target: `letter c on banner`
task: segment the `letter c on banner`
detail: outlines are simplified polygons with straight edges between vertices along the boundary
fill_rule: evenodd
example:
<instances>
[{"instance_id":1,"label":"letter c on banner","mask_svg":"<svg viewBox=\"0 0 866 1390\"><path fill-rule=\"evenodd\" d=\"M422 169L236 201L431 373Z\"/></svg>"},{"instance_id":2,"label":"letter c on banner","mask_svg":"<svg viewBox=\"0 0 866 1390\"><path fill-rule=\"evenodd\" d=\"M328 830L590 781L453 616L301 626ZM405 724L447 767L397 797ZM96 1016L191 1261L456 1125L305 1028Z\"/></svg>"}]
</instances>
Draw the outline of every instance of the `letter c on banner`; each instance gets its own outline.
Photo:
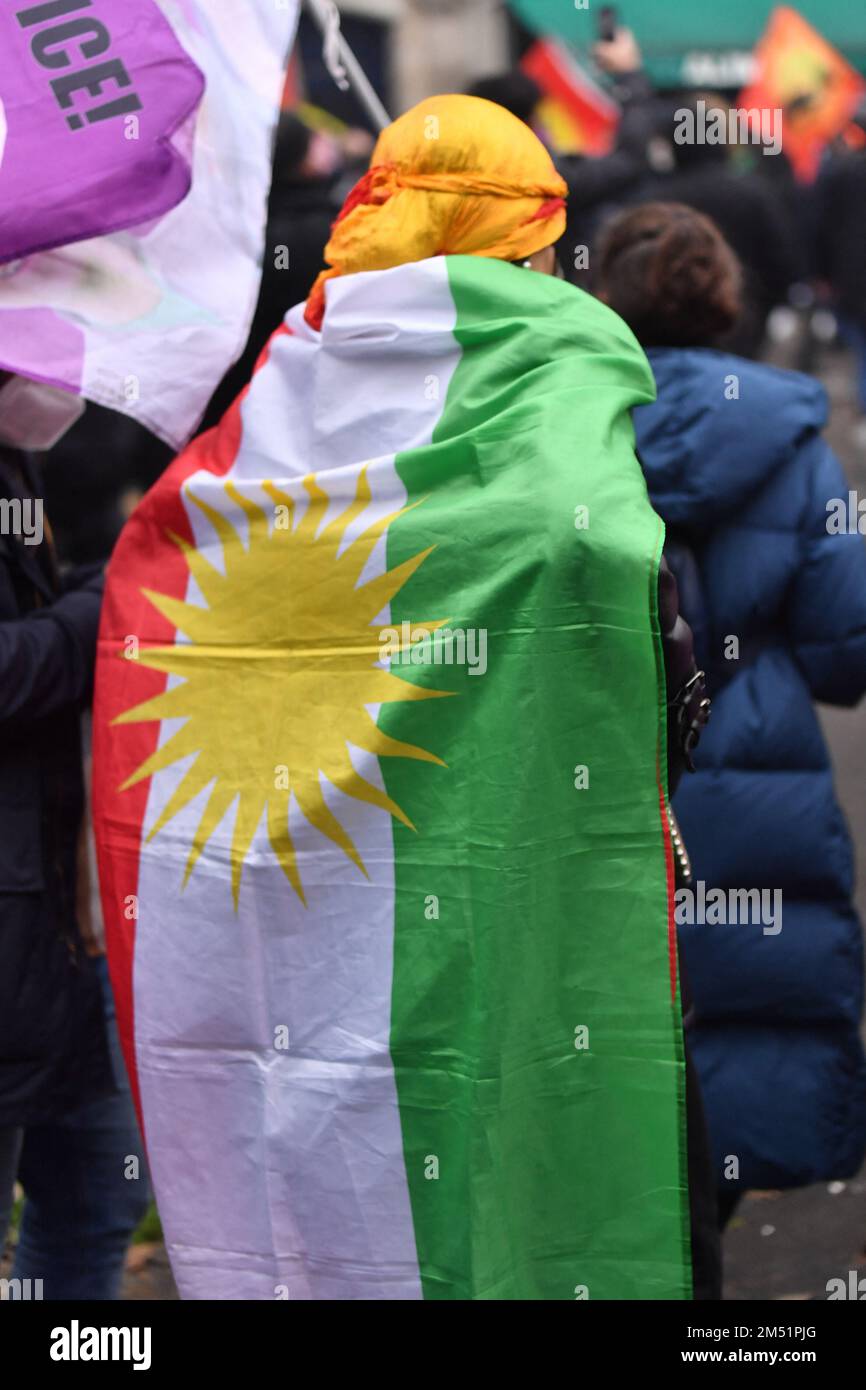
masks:
<instances>
[{"instance_id":1,"label":"letter c on banner","mask_svg":"<svg viewBox=\"0 0 866 1390\"><path fill-rule=\"evenodd\" d=\"M65 50L53 51L71 39L87 34L94 36L80 43L81 52L85 59L90 60L107 51L111 44L111 37L105 25L94 19L77 19L39 32L32 39L31 47L35 58L44 68L56 69L73 66L73 60Z\"/></svg>"}]
</instances>

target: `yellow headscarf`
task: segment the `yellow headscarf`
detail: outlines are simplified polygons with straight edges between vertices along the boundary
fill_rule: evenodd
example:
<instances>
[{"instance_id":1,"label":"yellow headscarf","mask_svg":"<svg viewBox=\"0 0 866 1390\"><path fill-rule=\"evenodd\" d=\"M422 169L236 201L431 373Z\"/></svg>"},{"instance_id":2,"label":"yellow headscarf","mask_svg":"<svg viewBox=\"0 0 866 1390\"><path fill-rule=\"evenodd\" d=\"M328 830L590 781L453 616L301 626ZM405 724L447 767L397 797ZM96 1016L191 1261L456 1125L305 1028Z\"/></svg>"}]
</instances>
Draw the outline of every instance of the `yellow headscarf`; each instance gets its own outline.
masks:
<instances>
[{"instance_id":1,"label":"yellow headscarf","mask_svg":"<svg viewBox=\"0 0 866 1390\"><path fill-rule=\"evenodd\" d=\"M441 254L467 254L509 260L525 258L556 241L564 232L566 185L556 171L549 153L527 125L498 105L479 98L447 94L423 101L383 131L373 153L370 169L351 192L333 228L324 254L329 268L319 276L307 302L306 319L318 329L324 313L324 283L332 277L364 271L385 269Z\"/></svg>"}]
</instances>

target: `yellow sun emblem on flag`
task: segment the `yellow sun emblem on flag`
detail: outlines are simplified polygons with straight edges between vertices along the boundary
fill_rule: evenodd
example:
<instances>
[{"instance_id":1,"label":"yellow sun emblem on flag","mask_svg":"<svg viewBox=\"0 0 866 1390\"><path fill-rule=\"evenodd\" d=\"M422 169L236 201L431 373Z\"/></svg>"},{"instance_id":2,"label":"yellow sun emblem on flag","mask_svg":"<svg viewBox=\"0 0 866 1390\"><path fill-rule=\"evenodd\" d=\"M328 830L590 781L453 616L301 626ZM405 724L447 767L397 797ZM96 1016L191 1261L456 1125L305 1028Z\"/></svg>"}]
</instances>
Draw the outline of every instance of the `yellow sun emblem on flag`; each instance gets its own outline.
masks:
<instances>
[{"instance_id":1,"label":"yellow sun emblem on flag","mask_svg":"<svg viewBox=\"0 0 866 1390\"><path fill-rule=\"evenodd\" d=\"M402 757L444 765L433 753L389 737L378 726L367 706L442 697L451 694L404 681L380 665L383 650L376 618L432 552L433 546L363 584L359 583L372 550L391 522L418 503L378 520L344 546L347 529L373 500L365 468L359 475L354 499L342 514L322 525L330 499L312 475L302 482L309 500L298 522L294 499L269 482L260 486L275 508L262 507L228 481L224 494L245 513L248 523L247 545L227 516L186 489L186 495L210 522L221 542L225 572L216 569L201 551L171 531L166 534L181 551L207 607L144 589L146 599L189 640L172 645L139 649L139 664L184 680L118 716L118 725L185 718L186 722L123 784L122 791L189 756L195 755L149 833L149 841L207 788L211 788L188 851L184 887L211 836L236 800L237 807L230 847L232 895L237 910L243 866L258 826L266 814L269 843L291 886L307 905L288 820L291 797L309 823L342 850L366 877L366 869L354 842L324 799L321 776L347 796L385 811L411 829L406 813L381 789L360 776L350 758L349 745L380 757ZM428 631L444 626L446 619L423 624Z\"/></svg>"}]
</instances>

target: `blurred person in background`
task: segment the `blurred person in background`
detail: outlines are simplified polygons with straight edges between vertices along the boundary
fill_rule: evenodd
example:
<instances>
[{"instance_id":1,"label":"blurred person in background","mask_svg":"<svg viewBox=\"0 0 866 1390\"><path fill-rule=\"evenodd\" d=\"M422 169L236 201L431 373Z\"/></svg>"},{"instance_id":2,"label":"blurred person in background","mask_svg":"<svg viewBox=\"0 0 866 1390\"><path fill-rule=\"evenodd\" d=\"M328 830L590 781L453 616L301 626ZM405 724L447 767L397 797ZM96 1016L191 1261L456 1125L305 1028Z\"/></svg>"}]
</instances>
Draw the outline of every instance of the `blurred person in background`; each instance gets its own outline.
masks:
<instances>
[{"instance_id":1,"label":"blurred person in background","mask_svg":"<svg viewBox=\"0 0 866 1390\"><path fill-rule=\"evenodd\" d=\"M667 171L650 173L631 202L664 201L686 204L715 221L741 262L744 276L743 308L723 345L733 353L753 357L760 351L770 310L786 302L790 287L805 275L805 252L787 206L769 179L749 170L739 171L733 163L731 145L700 142L678 143L674 136L683 112L691 112L698 122L698 102L705 102L708 110L728 110L728 102L719 95L693 93L680 98L657 119L656 136L669 142L672 167ZM781 151L778 156L762 155L764 162L785 158Z\"/></svg>"},{"instance_id":2,"label":"blurred person in background","mask_svg":"<svg viewBox=\"0 0 866 1390\"><path fill-rule=\"evenodd\" d=\"M557 170L568 185L567 229L558 249L563 272L570 281L585 288L589 278L575 252L577 247L590 247L601 219L627 202L649 173L648 144L657 119L659 99L643 68L642 54L631 30L620 27L610 41L600 41L593 46L592 55L597 66L611 78L610 95L620 104L621 112L614 150L604 156L552 153ZM498 103L534 129L542 90L536 81L518 68L510 72L477 80L470 89L472 95Z\"/></svg>"},{"instance_id":3,"label":"blurred person in background","mask_svg":"<svg viewBox=\"0 0 866 1390\"><path fill-rule=\"evenodd\" d=\"M847 498L848 480L822 436L828 405L822 385L805 376L754 363L713 348L735 324L741 309L741 273L735 256L715 225L689 207L657 203L624 212L608 226L599 252L600 296L624 318L646 349L658 384L658 400L634 411L638 448L653 503L667 525L667 557L679 581L680 599L714 703L714 716L696 757L697 775L683 783L674 803L697 880L710 889L766 889L780 910L768 933L761 924L681 924L680 939L696 1005L691 1044L701 1079L712 1140L722 1221L745 1189L787 1188L856 1174L866 1149L866 1065L860 1033L863 981L861 926L852 902L852 850L813 701L854 706L866 690L866 553L859 535L828 533L828 503Z\"/></svg>"},{"instance_id":4,"label":"blurred person in background","mask_svg":"<svg viewBox=\"0 0 866 1390\"><path fill-rule=\"evenodd\" d=\"M44 485L35 456L0 442L0 502L6 524L0 529L0 1043L0 1246L6 1237L16 1179L24 1186L25 1200L12 1276L42 1280L46 1299L101 1299L117 1297L127 1243L147 1206L148 1186L125 1074L114 1037L113 1008L104 957L92 930L85 841L81 717L90 699L103 585L101 564L60 571L43 506ZM29 417L39 405L28 384L0 373L0 440L19 433L22 409ZM130 1177L129 1159L139 1160L139 1178Z\"/></svg>"},{"instance_id":5,"label":"blurred person in background","mask_svg":"<svg viewBox=\"0 0 866 1390\"><path fill-rule=\"evenodd\" d=\"M858 427L858 441L866 446L866 143L857 147L839 146L830 153L823 167L815 189L815 206L817 226L817 269L830 283L844 333L853 348L858 366L858 395L862 419ZM859 108L854 125L861 133L866 132L866 101Z\"/></svg>"}]
</instances>

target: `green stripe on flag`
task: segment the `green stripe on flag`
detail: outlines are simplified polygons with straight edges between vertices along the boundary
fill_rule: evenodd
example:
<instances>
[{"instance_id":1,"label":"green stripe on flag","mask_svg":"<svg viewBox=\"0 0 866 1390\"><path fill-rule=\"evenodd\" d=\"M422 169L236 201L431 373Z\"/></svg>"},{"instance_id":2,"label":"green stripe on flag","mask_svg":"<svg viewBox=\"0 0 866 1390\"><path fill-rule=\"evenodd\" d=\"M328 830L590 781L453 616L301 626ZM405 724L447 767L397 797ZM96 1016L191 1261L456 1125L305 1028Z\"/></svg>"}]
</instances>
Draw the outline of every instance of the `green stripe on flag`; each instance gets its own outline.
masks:
<instances>
[{"instance_id":1,"label":"green stripe on flag","mask_svg":"<svg viewBox=\"0 0 866 1390\"><path fill-rule=\"evenodd\" d=\"M668 899L656 759L664 730L654 593L662 534L641 479L627 407L655 394L646 360L626 327L605 306L551 279L499 263L461 256L447 261L462 353L431 446L398 456L397 468L412 500L426 499L390 525L388 567L436 547L392 602L392 625L448 619L450 629L487 634L487 672L473 675L468 665L395 665L401 677L455 693L452 698L383 706L379 721L389 734L438 754L446 768L395 757L381 760L387 791L414 822L414 832L395 822L395 932L391 1043L424 1297L498 1299L690 1298L683 1128L684 1084L678 1005L671 1000Z\"/></svg>"}]
</instances>

